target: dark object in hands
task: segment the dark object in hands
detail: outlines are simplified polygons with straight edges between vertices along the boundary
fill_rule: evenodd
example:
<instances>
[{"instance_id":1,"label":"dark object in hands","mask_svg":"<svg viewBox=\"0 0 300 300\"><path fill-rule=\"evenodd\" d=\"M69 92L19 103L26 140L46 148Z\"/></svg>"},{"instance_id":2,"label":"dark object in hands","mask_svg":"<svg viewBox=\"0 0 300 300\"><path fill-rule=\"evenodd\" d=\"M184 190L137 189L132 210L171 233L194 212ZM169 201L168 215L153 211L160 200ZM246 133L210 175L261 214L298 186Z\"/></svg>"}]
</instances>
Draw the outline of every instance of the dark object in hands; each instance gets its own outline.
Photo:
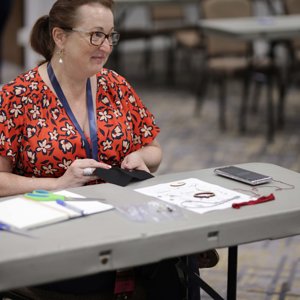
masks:
<instances>
[{"instance_id":1,"label":"dark object in hands","mask_svg":"<svg viewBox=\"0 0 300 300\"><path fill-rule=\"evenodd\" d=\"M145 171L139 170L128 170L122 169L118 167L112 167L111 169L107 169L97 168L96 169L93 174L94 175L98 176L105 181L111 183L122 186L126 186L128 184L133 181L140 181L148 179L154 177L153 175Z\"/></svg>"}]
</instances>

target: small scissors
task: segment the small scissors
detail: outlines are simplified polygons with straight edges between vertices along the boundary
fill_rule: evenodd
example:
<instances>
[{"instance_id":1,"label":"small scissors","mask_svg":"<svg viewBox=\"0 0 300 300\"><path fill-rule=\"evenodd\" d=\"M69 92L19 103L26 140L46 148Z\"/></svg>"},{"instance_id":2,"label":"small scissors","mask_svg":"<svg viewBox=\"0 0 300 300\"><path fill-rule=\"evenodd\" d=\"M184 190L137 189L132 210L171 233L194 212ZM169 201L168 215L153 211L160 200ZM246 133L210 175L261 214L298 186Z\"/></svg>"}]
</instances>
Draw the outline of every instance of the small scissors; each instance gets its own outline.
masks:
<instances>
[{"instance_id":1,"label":"small scissors","mask_svg":"<svg viewBox=\"0 0 300 300\"><path fill-rule=\"evenodd\" d=\"M45 190L34 190L33 192L24 194L24 197L34 200L41 201L52 201L61 200L65 200L65 196L56 194L53 193Z\"/></svg>"}]
</instances>

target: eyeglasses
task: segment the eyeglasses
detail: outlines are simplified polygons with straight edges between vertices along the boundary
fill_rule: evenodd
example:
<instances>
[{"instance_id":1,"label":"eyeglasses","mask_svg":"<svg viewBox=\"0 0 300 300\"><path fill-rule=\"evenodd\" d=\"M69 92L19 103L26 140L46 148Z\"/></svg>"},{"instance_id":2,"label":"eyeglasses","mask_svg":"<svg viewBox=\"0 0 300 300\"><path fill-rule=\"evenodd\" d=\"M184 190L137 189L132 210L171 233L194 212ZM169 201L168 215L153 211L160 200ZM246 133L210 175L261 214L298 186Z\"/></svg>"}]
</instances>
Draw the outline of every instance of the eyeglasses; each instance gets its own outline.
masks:
<instances>
[{"instance_id":1,"label":"eyeglasses","mask_svg":"<svg viewBox=\"0 0 300 300\"><path fill-rule=\"evenodd\" d=\"M106 34L100 31L92 31L92 32L74 28L62 28L62 29L71 31L76 32L85 33L90 35L90 44L96 46L100 46L104 43L105 39L107 39L109 43L110 46L114 46L117 45L118 41L119 41L120 35L118 32L114 31L109 34Z\"/></svg>"}]
</instances>

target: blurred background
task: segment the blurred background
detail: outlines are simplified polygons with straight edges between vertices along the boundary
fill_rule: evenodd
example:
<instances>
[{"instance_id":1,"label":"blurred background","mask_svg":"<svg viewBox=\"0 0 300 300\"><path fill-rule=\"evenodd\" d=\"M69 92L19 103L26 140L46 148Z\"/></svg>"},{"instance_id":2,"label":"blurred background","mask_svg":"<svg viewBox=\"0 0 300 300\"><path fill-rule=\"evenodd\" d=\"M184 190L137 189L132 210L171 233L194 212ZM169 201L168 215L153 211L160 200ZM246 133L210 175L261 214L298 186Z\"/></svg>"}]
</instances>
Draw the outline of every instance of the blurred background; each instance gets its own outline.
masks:
<instances>
[{"instance_id":1,"label":"blurred background","mask_svg":"<svg viewBox=\"0 0 300 300\"><path fill-rule=\"evenodd\" d=\"M247 113L247 127L245 131L240 126L241 110L244 94L240 79L242 75L238 73L237 77L231 76L234 70L218 69L210 73L208 63L213 56L208 53L207 46L209 39L202 31L197 22L210 16L202 6L211 0L187 0L183 1L159 0L150 1L124 0L117 0L115 8L116 29L122 33L119 45L115 48L107 67L113 69L127 78L136 89L146 104L153 112L162 130L159 138L166 154L159 172L163 173L253 161L260 161L274 163L296 171L300 170L299 141L299 111L297 71L286 68L293 78L285 96L284 107L285 118L283 126L276 123L276 110L283 110L278 106L279 84L275 79L272 89L275 120L274 136L271 141L268 135L268 79L266 73L254 70L252 75L253 79L247 93L251 108ZM1 0L2 23L0 83L5 83L12 79L20 72L26 71L36 65L42 59L30 49L28 42L31 27L38 17L48 12L54 1L46 0L41 1L31 0ZM250 0L251 14L260 19L277 15L286 14L285 0ZM269 41L260 37L249 42L252 57L268 60L271 46ZM222 121L222 113L225 109L220 106L220 86L219 77L226 78L226 129ZM283 64L292 59L290 54L279 42L275 50L276 63ZM224 57L230 69L231 57L227 59L227 52L218 55ZM212 78L208 84L203 78ZM234 39L233 44L239 43Z\"/></svg>"},{"instance_id":2,"label":"blurred background","mask_svg":"<svg viewBox=\"0 0 300 300\"><path fill-rule=\"evenodd\" d=\"M116 30L121 33L120 43L115 49L107 66L124 76L134 87L146 105L154 114L161 129L159 139L164 151L164 158L158 174L214 167L224 165L251 162L273 163L299 173L300 167L300 101L298 73L299 62L298 43L295 35L270 40L262 35L248 41L226 40L218 36L211 37L200 25L200 20L245 16L252 16L261 24L272 25L276 17L300 14L300 0L240 0L249 3L238 9L230 9L229 3L236 0L222 0L226 6L216 11L209 4L220 0L147 0L117 0L115 8ZM240 247L238 299L300 299L299 238L293 237L276 241L266 241ZM37 18L47 13L54 2L49 0L0 0L1 16L0 83L6 83L22 72L34 67L42 59L30 49L28 42L31 27ZM220 249L221 261L216 268L201 273L224 294L226 286L226 249ZM273 114L273 125L270 126L270 109ZM248 110L243 106L248 98ZM231 49L224 51L228 43ZM270 98L274 105L270 108Z\"/></svg>"}]
</instances>

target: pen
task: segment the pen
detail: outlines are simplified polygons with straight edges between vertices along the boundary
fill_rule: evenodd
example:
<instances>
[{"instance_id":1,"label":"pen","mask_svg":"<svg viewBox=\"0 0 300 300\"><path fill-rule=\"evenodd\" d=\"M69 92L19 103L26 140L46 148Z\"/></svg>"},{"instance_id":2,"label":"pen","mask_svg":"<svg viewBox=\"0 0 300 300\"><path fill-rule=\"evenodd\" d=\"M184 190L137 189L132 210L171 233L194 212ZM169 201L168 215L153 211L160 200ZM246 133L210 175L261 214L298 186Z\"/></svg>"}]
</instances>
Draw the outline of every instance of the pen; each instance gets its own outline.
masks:
<instances>
[{"instance_id":1,"label":"pen","mask_svg":"<svg viewBox=\"0 0 300 300\"><path fill-rule=\"evenodd\" d=\"M26 230L15 227L1 221L0 222L0 231L3 230L1 231L6 231L12 233L29 237L31 237L33 238L34 236L28 233Z\"/></svg>"},{"instance_id":2,"label":"pen","mask_svg":"<svg viewBox=\"0 0 300 300\"><path fill-rule=\"evenodd\" d=\"M80 216L84 216L84 211L81 209L70 204L65 202L65 201L58 199L57 198L56 203L66 208L76 212L80 214L82 215Z\"/></svg>"},{"instance_id":3,"label":"pen","mask_svg":"<svg viewBox=\"0 0 300 300\"><path fill-rule=\"evenodd\" d=\"M238 199L241 197L237 195L238 196L234 196L223 200L217 203L216 205L221 205L228 202L233 200Z\"/></svg>"},{"instance_id":4,"label":"pen","mask_svg":"<svg viewBox=\"0 0 300 300\"><path fill-rule=\"evenodd\" d=\"M230 198L224 200L224 202L228 202L232 200L238 199L241 197L239 196L234 196Z\"/></svg>"}]
</instances>

